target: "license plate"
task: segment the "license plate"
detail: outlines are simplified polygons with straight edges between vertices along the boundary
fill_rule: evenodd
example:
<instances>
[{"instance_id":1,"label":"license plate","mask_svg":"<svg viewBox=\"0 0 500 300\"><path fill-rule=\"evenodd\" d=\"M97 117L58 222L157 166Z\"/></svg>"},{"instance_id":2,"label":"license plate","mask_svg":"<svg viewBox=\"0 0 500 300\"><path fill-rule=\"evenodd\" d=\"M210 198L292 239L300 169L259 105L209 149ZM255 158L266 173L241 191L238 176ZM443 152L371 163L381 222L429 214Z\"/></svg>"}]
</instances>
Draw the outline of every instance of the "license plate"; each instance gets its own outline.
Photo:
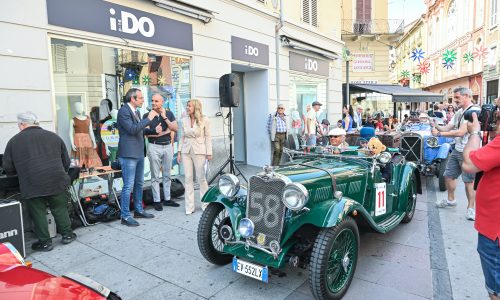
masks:
<instances>
[{"instance_id":1,"label":"license plate","mask_svg":"<svg viewBox=\"0 0 500 300\"><path fill-rule=\"evenodd\" d=\"M233 271L247 276L267 283L268 281L268 267L266 266L261 266L244 261L234 257L233 260L232 265Z\"/></svg>"}]
</instances>

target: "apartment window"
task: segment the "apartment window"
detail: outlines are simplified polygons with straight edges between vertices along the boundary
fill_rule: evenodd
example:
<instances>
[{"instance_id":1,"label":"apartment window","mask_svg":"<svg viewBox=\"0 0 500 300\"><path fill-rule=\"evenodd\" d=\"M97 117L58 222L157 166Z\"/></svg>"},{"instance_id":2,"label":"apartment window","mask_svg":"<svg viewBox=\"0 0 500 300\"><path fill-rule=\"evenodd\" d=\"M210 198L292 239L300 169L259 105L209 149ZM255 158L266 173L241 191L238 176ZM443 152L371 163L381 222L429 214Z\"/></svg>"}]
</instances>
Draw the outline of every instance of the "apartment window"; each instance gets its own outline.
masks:
<instances>
[{"instance_id":1,"label":"apartment window","mask_svg":"<svg viewBox=\"0 0 500 300\"><path fill-rule=\"evenodd\" d=\"M356 17L358 21L370 21L371 19L371 11L372 9L371 0L357 0L356 3Z\"/></svg>"},{"instance_id":2,"label":"apartment window","mask_svg":"<svg viewBox=\"0 0 500 300\"><path fill-rule=\"evenodd\" d=\"M488 66L491 68L496 67L497 46L495 45L496 46L491 46L488 55Z\"/></svg>"},{"instance_id":3,"label":"apartment window","mask_svg":"<svg viewBox=\"0 0 500 300\"><path fill-rule=\"evenodd\" d=\"M457 15L456 5L456 1L453 0L450 4L447 15L447 26L448 40L449 40L453 39L456 35Z\"/></svg>"},{"instance_id":4,"label":"apartment window","mask_svg":"<svg viewBox=\"0 0 500 300\"><path fill-rule=\"evenodd\" d=\"M318 0L302 0L302 20L303 22L316 27L318 26L318 20L317 11L318 6L317 4Z\"/></svg>"},{"instance_id":5,"label":"apartment window","mask_svg":"<svg viewBox=\"0 0 500 300\"><path fill-rule=\"evenodd\" d=\"M490 17L490 28L493 27L494 27L497 25L498 7L498 0L491 0L490 7L491 14Z\"/></svg>"}]
</instances>

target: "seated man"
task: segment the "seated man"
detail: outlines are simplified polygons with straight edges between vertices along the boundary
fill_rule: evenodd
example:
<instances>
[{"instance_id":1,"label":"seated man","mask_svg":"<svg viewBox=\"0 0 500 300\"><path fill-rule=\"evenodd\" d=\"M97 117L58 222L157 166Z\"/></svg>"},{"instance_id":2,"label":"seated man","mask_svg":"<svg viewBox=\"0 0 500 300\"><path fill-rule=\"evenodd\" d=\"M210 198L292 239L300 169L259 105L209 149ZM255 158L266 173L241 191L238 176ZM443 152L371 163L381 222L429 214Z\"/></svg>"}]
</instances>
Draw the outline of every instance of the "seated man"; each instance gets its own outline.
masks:
<instances>
[{"instance_id":1,"label":"seated man","mask_svg":"<svg viewBox=\"0 0 500 300\"><path fill-rule=\"evenodd\" d=\"M344 129L340 128L335 128L331 130L330 130L328 134L329 138L329 152L333 153L334 154L338 154L343 150L349 148L349 143L345 142L346 136L346 132Z\"/></svg>"}]
</instances>

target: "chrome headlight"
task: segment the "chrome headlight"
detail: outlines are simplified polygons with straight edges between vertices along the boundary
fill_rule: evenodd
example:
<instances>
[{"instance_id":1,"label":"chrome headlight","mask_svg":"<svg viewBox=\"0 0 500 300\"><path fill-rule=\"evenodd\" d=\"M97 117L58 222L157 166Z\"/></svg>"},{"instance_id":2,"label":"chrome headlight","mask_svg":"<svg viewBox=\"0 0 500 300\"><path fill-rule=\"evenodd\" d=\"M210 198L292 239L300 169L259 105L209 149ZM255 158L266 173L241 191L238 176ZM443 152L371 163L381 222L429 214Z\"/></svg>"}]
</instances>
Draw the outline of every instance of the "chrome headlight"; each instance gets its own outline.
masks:
<instances>
[{"instance_id":1,"label":"chrome headlight","mask_svg":"<svg viewBox=\"0 0 500 300\"><path fill-rule=\"evenodd\" d=\"M341 200L343 196L343 193L341 191L338 191L334 192L334 198L338 200Z\"/></svg>"},{"instance_id":2,"label":"chrome headlight","mask_svg":"<svg viewBox=\"0 0 500 300\"><path fill-rule=\"evenodd\" d=\"M241 219L238 227L238 231L243 238L247 238L252 236L254 231L254 224L251 220L247 218L242 218L244 219Z\"/></svg>"},{"instance_id":3,"label":"chrome headlight","mask_svg":"<svg viewBox=\"0 0 500 300\"><path fill-rule=\"evenodd\" d=\"M303 185L299 183L291 183L286 185L283 193L283 200L286 207L293 210L299 210L303 208L307 203L309 197L307 189Z\"/></svg>"},{"instance_id":4,"label":"chrome headlight","mask_svg":"<svg viewBox=\"0 0 500 300\"><path fill-rule=\"evenodd\" d=\"M221 193L225 196L227 197L231 197L235 196L238 192L240 188L240 183L238 179L235 175L231 174L225 174L220 177L220 178L218 182L218 188Z\"/></svg>"},{"instance_id":5,"label":"chrome headlight","mask_svg":"<svg viewBox=\"0 0 500 300\"><path fill-rule=\"evenodd\" d=\"M379 162L383 164L387 164L391 160L392 156L389 152L381 152L377 158Z\"/></svg>"},{"instance_id":6,"label":"chrome headlight","mask_svg":"<svg viewBox=\"0 0 500 300\"><path fill-rule=\"evenodd\" d=\"M426 141L427 146L431 148L435 148L439 146L439 142L437 137L431 136L432 137L428 137Z\"/></svg>"}]
</instances>

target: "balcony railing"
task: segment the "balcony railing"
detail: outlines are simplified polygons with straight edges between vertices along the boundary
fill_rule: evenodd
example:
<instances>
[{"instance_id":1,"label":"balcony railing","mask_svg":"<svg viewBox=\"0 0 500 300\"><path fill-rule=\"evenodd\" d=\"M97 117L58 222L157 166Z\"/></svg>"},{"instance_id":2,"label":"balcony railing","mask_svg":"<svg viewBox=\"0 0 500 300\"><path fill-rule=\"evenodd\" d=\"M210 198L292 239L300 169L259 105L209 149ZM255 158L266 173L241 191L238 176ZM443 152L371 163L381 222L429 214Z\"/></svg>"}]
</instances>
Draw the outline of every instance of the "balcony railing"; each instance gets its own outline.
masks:
<instances>
[{"instance_id":1,"label":"balcony railing","mask_svg":"<svg viewBox=\"0 0 500 300\"><path fill-rule=\"evenodd\" d=\"M383 34L404 34L404 19L384 19L366 20L344 19L342 22L342 34L349 35L360 35Z\"/></svg>"}]
</instances>

